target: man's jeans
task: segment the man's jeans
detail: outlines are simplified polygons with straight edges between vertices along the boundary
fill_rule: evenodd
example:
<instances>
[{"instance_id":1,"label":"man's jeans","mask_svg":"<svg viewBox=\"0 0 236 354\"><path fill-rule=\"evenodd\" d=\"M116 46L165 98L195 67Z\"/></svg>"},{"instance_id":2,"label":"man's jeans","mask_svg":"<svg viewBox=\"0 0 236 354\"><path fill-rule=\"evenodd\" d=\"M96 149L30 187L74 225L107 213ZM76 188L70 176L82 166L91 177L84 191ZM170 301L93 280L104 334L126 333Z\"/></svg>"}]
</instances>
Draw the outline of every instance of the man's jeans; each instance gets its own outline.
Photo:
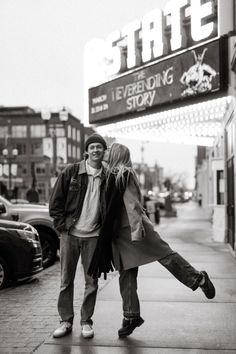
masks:
<instances>
[{"instance_id":1,"label":"man's jeans","mask_svg":"<svg viewBox=\"0 0 236 354\"><path fill-rule=\"evenodd\" d=\"M123 313L124 317L129 318L136 318L140 316L140 306L138 297L137 292L137 283L138 267L137 267L126 270L120 271L119 283L120 287L120 292L122 297L123 303ZM202 274L193 267L181 256L178 253L174 252L166 257L158 261L181 282L185 285L193 290L197 289L202 278Z\"/></svg>"},{"instance_id":2,"label":"man's jeans","mask_svg":"<svg viewBox=\"0 0 236 354\"><path fill-rule=\"evenodd\" d=\"M84 297L81 309L81 324L89 323L92 324L92 316L94 311L98 286L98 279L94 279L87 274L91 259L95 249L97 241L97 238L81 238L64 233L61 235L60 246L61 278L61 284L58 302L58 311L62 321L68 321L73 323L74 313L73 298L74 300L74 282L78 260L81 253L81 259L84 271L85 287Z\"/></svg>"}]
</instances>

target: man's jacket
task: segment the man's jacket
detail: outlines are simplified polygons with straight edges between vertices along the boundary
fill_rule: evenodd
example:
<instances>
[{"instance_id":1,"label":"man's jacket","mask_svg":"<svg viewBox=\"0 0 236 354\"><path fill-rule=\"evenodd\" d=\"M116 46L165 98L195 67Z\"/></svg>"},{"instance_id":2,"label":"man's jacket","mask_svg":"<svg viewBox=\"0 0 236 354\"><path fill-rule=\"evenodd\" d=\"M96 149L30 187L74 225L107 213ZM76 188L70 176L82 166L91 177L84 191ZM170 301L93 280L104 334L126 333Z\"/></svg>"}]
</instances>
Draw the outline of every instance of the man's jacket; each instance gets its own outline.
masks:
<instances>
[{"instance_id":1,"label":"man's jacket","mask_svg":"<svg viewBox=\"0 0 236 354\"><path fill-rule=\"evenodd\" d=\"M86 169L85 160L81 161L81 162L73 164L67 166L58 177L53 189L50 199L49 204L49 212L50 216L54 219L54 226L56 230L60 233L64 231L69 231L70 228L76 223L80 216L82 210L83 204L87 189L88 183L88 177ZM101 223L104 218L105 212L105 204L103 200L104 191L105 185L105 170L103 166L103 170L101 176L101 185L100 202L100 206Z\"/></svg>"}]
</instances>

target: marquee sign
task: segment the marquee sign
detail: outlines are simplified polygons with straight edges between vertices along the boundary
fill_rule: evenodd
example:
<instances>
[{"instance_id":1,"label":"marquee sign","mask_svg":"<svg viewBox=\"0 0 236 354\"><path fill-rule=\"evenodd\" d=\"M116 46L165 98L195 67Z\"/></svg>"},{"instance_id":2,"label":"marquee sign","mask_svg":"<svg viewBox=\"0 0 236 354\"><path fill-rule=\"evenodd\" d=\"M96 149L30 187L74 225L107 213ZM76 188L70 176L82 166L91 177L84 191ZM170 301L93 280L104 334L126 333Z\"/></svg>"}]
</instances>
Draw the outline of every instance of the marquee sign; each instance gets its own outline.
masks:
<instances>
[{"instance_id":1,"label":"marquee sign","mask_svg":"<svg viewBox=\"0 0 236 354\"><path fill-rule=\"evenodd\" d=\"M125 25L123 29L112 32L107 38L105 42L106 46L102 50L105 54L106 67L107 75L114 75L129 70L170 54L179 50L189 48L218 35L217 0L169 0L163 9L156 8L143 16L142 21L136 20Z\"/></svg>"},{"instance_id":2,"label":"marquee sign","mask_svg":"<svg viewBox=\"0 0 236 354\"><path fill-rule=\"evenodd\" d=\"M218 91L223 88L221 53L222 55L221 40L215 40L211 42L170 58L143 68L98 86L89 89L89 119L90 123L99 123L119 117L133 114L142 111L154 109L163 104L184 99L186 97L191 97ZM225 69L227 65L225 61Z\"/></svg>"}]
</instances>

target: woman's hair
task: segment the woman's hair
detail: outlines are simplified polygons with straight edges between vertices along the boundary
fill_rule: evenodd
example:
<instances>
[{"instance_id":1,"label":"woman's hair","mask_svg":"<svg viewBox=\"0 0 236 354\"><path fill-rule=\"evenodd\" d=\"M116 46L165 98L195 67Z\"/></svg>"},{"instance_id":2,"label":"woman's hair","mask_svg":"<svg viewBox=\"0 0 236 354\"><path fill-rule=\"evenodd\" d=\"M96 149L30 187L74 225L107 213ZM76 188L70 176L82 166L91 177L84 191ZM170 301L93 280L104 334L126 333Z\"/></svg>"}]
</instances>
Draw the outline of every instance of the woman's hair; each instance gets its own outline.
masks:
<instances>
[{"instance_id":1,"label":"woman's hair","mask_svg":"<svg viewBox=\"0 0 236 354\"><path fill-rule=\"evenodd\" d=\"M110 174L114 174L115 176L116 182L116 186L119 187L124 186L125 182L124 172L128 172L128 177L130 173L134 175L135 175L135 173L133 169L129 149L124 145L117 143L113 143L109 151L107 164L108 162L108 178Z\"/></svg>"}]
</instances>

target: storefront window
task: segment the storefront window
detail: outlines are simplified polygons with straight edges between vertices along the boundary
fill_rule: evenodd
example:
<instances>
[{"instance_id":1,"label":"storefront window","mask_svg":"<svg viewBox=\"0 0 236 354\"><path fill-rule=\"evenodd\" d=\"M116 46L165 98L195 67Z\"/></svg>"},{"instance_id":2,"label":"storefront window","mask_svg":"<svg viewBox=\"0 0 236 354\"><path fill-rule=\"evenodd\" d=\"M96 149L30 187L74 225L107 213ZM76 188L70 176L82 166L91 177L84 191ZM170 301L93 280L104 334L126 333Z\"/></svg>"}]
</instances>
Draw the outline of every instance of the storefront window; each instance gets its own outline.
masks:
<instances>
[{"instance_id":1,"label":"storefront window","mask_svg":"<svg viewBox=\"0 0 236 354\"><path fill-rule=\"evenodd\" d=\"M234 122L232 119L228 125L227 124L226 131L226 135L227 153L227 159L234 155L235 141L235 127Z\"/></svg>"},{"instance_id":2,"label":"storefront window","mask_svg":"<svg viewBox=\"0 0 236 354\"><path fill-rule=\"evenodd\" d=\"M31 146L31 153L32 155L43 156L43 147L42 142L38 142L36 143L32 143Z\"/></svg>"},{"instance_id":3,"label":"storefront window","mask_svg":"<svg viewBox=\"0 0 236 354\"><path fill-rule=\"evenodd\" d=\"M36 174L41 175L45 175L46 173L46 171L45 164L41 163L37 163L36 162L35 167Z\"/></svg>"},{"instance_id":4,"label":"storefront window","mask_svg":"<svg viewBox=\"0 0 236 354\"><path fill-rule=\"evenodd\" d=\"M30 128L30 136L33 137L45 137L46 135L46 129L45 125L41 124L42 125L31 125Z\"/></svg>"},{"instance_id":5,"label":"storefront window","mask_svg":"<svg viewBox=\"0 0 236 354\"><path fill-rule=\"evenodd\" d=\"M39 182L41 183L37 183L37 188L39 195L40 201L45 201L46 199L46 190L45 183Z\"/></svg>"},{"instance_id":6,"label":"storefront window","mask_svg":"<svg viewBox=\"0 0 236 354\"><path fill-rule=\"evenodd\" d=\"M24 138L27 137L27 126L25 125L15 125L17 126L12 126L11 136L14 137L20 138Z\"/></svg>"},{"instance_id":7,"label":"storefront window","mask_svg":"<svg viewBox=\"0 0 236 354\"><path fill-rule=\"evenodd\" d=\"M218 170L217 173L216 180L217 184L216 182L217 192L216 190L217 198L217 205L223 205L224 203L224 174L223 170Z\"/></svg>"},{"instance_id":8,"label":"storefront window","mask_svg":"<svg viewBox=\"0 0 236 354\"><path fill-rule=\"evenodd\" d=\"M222 158L223 156L223 147L224 143L223 140L223 136L221 136L219 141L217 141L217 142L214 149L214 157L217 158Z\"/></svg>"},{"instance_id":9,"label":"storefront window","mask_svg":"<svg viewBox=\"0 0 236 354\"><path fill-rule=\"evenodd\" d=\"M19 171L19 175L27 175L27 165L25 164L18 164Z\"/></svg>"},{"instance_id":10,"label":"storefront window","mask_svg":"<svg viewBox=\"0 0 236 354\"><path fill-rule=\"evenodd\" d=\"M0 126L0 138L5 138L8 134L8 127L6 126Z\"/></svg>"},{"instance_id":11,"label":"storefront window","mask_svg":"<svg viewBox=\"0 0 236 354\"><path fill-rule=\"evenodd\" d=\"M26 144L22 143L18 143L17 142L16 147L18 151L18 155L26 155Z\"/></svg>"}]
</instances>

